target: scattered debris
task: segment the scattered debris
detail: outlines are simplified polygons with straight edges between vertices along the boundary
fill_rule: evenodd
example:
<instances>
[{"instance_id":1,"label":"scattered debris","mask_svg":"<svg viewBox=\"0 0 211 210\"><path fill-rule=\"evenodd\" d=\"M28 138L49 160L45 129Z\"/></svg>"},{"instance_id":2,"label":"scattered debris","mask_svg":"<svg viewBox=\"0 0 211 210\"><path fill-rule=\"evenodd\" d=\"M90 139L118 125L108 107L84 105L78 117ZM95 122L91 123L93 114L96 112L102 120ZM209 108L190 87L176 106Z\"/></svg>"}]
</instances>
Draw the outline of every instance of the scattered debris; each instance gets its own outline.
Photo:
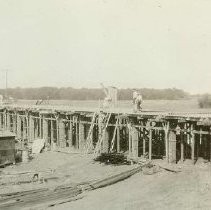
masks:
<instances>
[{"instance_id":1,"label":"scattered debris","mask_svg":"<svg viewBox=\"0 0 211 210\"><path fill-rule=\"evenodd\" d=\"M159 166L157 166L153 164L150 162L146 164L145 164L142 169L144 175L152 175L158 172L159 170Z\"/></svg>"}]
</instances>

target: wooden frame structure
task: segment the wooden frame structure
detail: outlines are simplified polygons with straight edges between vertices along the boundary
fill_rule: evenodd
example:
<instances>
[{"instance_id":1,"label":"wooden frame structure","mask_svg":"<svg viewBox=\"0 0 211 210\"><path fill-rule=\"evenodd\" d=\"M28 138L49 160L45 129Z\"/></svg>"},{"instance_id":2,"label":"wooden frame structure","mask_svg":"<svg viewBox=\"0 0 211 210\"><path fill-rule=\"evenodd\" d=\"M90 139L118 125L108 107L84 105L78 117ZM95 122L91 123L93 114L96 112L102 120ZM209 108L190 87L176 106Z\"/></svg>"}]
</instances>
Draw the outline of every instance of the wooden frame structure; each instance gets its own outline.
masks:
<instances>
[{"instance_id":1,"label":"wooden frame structure","mask_svg":"<svg viewBox=\"0 0 211 210\"><path fill-rule=\"evenodd\" d=\"M167 162L173 163L182 162L186 159L191 159L194 163L200 156L211 161L211 114L189 113L188 114L182 113L152 112L128 113L126 114L117 112L99 111L99 112L61 109L45 108L28 108L8 106L0 108L0 129L10 131L15 133L17 138L30 144L37 138L44 138L46 143L52 149L55 145L60 148L69 148L84 153L91 153L98 154L104 152L125 152L131 158L145 157L151 160L157 158L165 158Z\"/></svg>"}]
</instances>

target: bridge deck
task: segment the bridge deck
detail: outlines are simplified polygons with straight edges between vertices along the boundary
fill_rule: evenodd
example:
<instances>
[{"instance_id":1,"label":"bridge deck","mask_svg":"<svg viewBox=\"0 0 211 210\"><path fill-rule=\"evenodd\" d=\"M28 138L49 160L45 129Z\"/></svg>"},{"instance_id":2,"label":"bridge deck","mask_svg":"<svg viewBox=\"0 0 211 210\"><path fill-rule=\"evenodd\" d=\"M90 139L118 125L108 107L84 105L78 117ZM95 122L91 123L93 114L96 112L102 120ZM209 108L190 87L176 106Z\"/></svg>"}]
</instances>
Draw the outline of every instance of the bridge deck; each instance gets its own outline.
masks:
<instances>
[{"instance_id":1,"label":"bridge deck","mask_svg":"<svg viewBox=\"0 0 211 210\"><path fill-rule=\"evenodd\" d=\"M140 116L138 117L145 116L160 116L170 118L193 118L197 119L204 118L211 118L211 112L207 112L206 110L203 110L199 112L186 111L184 112L176 112L157 110L147 110L145 109L141 111L135 113L132 109L125 108L125 109L121 108L117 108L101 109L93 107L80 108L71 106L59 105L15 105L17 104L13 105L1 106L0 109L4 109L4 108L8 109L17 110L24 110L41 111L58 112L75 112L79 113L81 112L90 113L104 111L102 112L107 112L115 114L123 114L131 116Z\"/></svg>"}]
</instances>

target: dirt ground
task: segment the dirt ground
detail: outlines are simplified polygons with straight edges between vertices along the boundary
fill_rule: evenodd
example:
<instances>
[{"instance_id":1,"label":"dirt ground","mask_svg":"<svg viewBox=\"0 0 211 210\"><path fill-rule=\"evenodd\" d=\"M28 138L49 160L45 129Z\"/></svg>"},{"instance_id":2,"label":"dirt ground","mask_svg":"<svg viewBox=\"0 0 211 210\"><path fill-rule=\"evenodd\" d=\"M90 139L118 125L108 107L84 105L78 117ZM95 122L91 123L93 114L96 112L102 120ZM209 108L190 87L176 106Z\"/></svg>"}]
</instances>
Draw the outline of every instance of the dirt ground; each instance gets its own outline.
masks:
<instances>
[{"instance_id":1,"label":"dirt ground","mask_svg":"<svg viewBox=\"0 0 211 210\"><path fill-rule=\"evenodd\" d=\"M168 165L161 161L154 161L156 164L180 171L177 173L169 172L163 169L158 170L158 172L152 175L145 175L142 171L125 180L110 186L87 192L86 191L80 195L78 200L48 208L48 210L79 210L83 209L92 210L149 210L153 209L160 210L167 210L183 209L187 210L198 209L206 210L211 209L211 164L202 162L204 160L199 160L194 166L187 161L183 164L177 165ZM93 155L69 154L57 152L46 152L38 155L28 163L22 163L18 165L10 166L0 170L0 194L12 192L43 188L54 188L58 186L72 183L73 185L79 183L97 180L137 167L133 165L114 166L101 164L93 161ZM32 175L37 172L45 178L53 178L43 183L38 181L24 184L19 182L25 180L30 180ZM34 172L31 174L14 175L20 172ZM14 176L7 176L13 174Z\"/></svg>"},{"instance_id":2,"label":"dirt ground","mask_svg":"<svg viewBox=\"0 0 211 210\"><path fill-rule=\"evenodd\" d=\"M94 210L156 210L191 210L196 209L207 210L211 209L211 165L209 164L200 163L193 166L194 165L186 164L178 167L182 172L176 173L168 172L164 170L152 175L145 175L141 172L124 181L115 184L111 186L86 193L83 198L76 201L53 207L52 210L68 210L66 209L77 210L85 209Z\"/></svg>"},{"instance_id":3,"label":"dirt ground","mask_svg":"<svg viewBox=\"0 0 211 210\"><path fill-rule=\"evenodd\" d=\"M12 165L0 170L0 196L2 194L27 190L43 188L54 188L60 185L71 184L75 185L79 183L84 183L97 180L102 179L107 177L121 172L134 167L135 166L125 165L117 166L100 164L100 163L93 160L93 155L86 155L74 153L72 154L57 152L45 152L35 156L33 160L27 163L21 163L16 165ZM38 173L41 180L32 182L31 181L35 173ZM47 179L47 182L42 182L42 178ZM19 173L27 172L24 174L19 174ZM25 182L29 182L31 183L23 183Z\"/></svg>"}]
</instances>

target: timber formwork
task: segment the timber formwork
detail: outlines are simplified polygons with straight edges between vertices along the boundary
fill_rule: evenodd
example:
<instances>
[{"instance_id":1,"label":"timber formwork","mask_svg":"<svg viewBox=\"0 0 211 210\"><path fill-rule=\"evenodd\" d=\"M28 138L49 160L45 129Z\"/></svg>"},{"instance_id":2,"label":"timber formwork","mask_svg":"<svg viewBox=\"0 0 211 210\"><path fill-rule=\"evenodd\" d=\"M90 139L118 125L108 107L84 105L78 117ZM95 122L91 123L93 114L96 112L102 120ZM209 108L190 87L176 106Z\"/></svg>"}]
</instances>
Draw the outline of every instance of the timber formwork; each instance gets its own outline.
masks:
<instances>
[{"instance_id":1,"label":"timber formwork","mask_svg":"<svg viewBox=\"0 0 211 210\"><path fill-rule=\"evenodd\" d=\"M45 139L46 146L49 148L65 148L83 153L92 153L97 155L101 153L118 152L116 153L124 152L130 158L135 158L144 157L150 160L155 159L165 159L171 163L182 162L187 159L191 159L194 163L200 156L209 161L211 160L211 113L204 114L202 113L177 113L145 111L137 113L122 113L118 111L94 111L61 109L55 109L48 107L19 107L9 106L0 108L0 130L8 130L15 133L17 139L28 144L33 143L34 140L40 138Z\"/></svg>"}]
</instances>

